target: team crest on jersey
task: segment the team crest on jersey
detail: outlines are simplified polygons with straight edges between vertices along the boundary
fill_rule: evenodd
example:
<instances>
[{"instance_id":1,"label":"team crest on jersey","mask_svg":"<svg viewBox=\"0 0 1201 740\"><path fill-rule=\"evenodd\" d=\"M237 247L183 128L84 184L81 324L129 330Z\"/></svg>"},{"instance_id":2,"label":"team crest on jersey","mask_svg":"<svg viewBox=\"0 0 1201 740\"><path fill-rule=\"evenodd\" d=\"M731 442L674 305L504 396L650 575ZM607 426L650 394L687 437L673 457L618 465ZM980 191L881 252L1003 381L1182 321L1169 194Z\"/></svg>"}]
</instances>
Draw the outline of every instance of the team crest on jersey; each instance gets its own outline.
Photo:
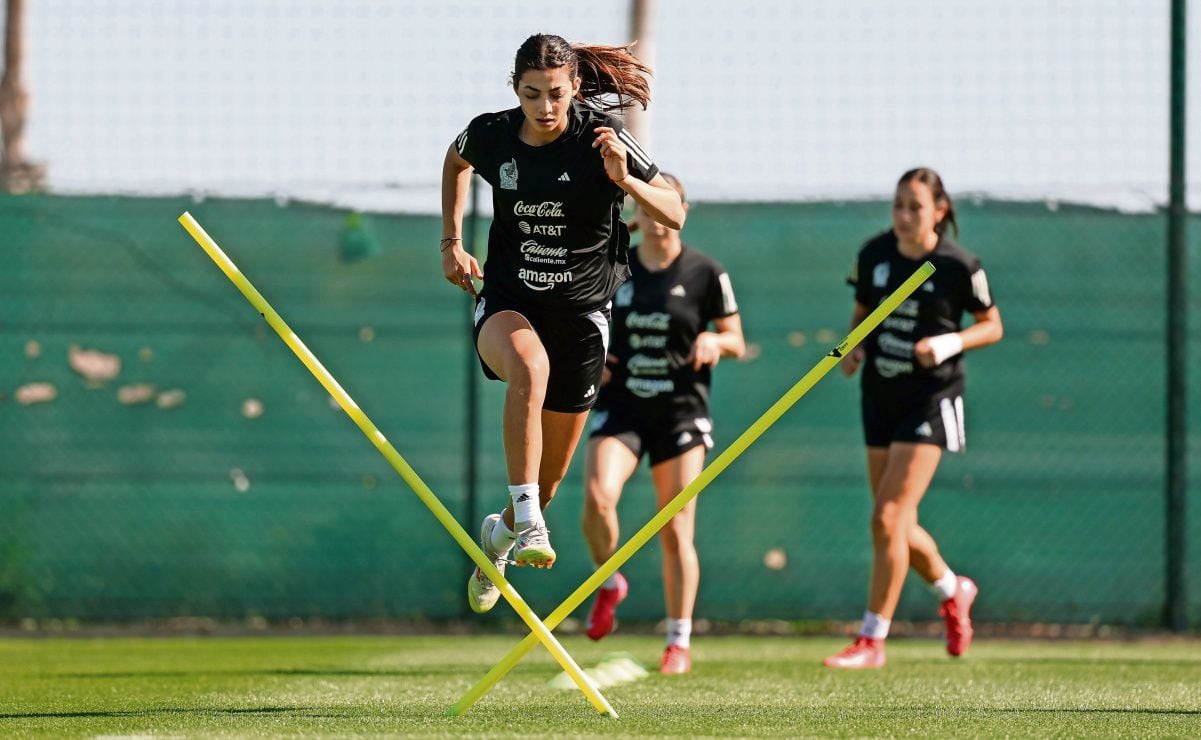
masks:
<instances>
[{"instance_id":1,"label":"team crest on jersey","mask_svg":"<svg viewBox=\"0 0 1201 740\"><path fill-rule=\"evenodd\" d=\"M517 164L514 158L501 165L499 171L500 189L517 190L517 185L518 173Z\"/></svg>"},{"instance_id":2,"label":"team crest on jersey","mask_svg":"<svg viewBox=\"0 0 1201 740\"><path fill-rule=\"evenodd\" d=\"M890 266L888 262L877 264L873 271L873 287L882 288L886 286L890 275Z\"/></svg>"},{"instance_id":3,"label":"team crest on jersey","mask_svg":"<svg viewBox=\"0 0 1201 740\"><path fill-rule=\"evenodd\" d=\"M634 290L632 282L624 282L618 289L614 297L614 305L618 307L628 307L632 301Z\"/></svg>"}]
</instances>

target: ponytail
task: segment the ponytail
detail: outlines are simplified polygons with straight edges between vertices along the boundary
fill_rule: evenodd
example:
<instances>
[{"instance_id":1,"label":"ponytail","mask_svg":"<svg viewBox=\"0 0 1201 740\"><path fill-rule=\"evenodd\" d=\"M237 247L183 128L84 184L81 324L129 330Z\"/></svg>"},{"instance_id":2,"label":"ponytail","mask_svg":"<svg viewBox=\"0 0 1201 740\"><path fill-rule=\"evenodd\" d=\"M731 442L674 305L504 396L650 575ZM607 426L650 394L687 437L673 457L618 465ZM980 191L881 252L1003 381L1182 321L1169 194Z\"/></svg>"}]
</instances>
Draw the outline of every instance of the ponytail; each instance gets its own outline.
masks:
<instances>
[{"instance_id":1,"label":"ponytail","mask_svg":"<svg viewBox=\"0 0 1201 740\"><path fill-rule=\"evenodd\" d=\"M621 46L570 44L561 37L547 34L535 34L526 39L517 52L510 82L515 87L525 71L567 67L570 75L581 79L580 89L577 97L603 111L625 110L639 104L645 110L650 100L650 87L648 78L653 72L630 51L636 42Z\"/></svg>"},{"instance_id":2,"label":"ponytail","mask_svg":"<svg viewBox=\"0 0 1201 740\"><path fill-rule=\"evenodd\" d=\"M645 110L650 102L650 87L648 77L653 72L632 53L634 42L623 46L611 46L578 44L573 46L578 60L578 72L581 82L579 97L604 111L623 110L638 104Z\"/></svg>"}]
</instances>

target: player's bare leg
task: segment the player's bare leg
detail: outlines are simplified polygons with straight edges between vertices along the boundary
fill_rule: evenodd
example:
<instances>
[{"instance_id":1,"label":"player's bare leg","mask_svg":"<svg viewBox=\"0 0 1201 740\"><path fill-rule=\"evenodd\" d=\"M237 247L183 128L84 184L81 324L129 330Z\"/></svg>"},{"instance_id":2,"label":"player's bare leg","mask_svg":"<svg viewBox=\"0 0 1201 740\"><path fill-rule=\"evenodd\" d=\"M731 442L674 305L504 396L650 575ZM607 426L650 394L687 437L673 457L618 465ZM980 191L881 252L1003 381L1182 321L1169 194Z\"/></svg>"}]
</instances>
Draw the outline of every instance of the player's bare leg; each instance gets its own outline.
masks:
<instances>
[{"instance_id":1,"label":"player's bare leg","mask_svg":"<svg viewBox=\"0 0 1201 740\"><path fill-rule=\"evenodd\" d=\"M934 538L916 522L909 530L910 567L925 580L940 603L939 612L946 625L946 642L948 654L955 657L963 655L970 645L973 635L970 611L978 592L975 582L965 576L955 574L943 559ZM880 463L881 473L884 466L885 460Z\"/></svg>"},{"instance_id":2,"label":"player's bare leg","mask_svg":"<svg viewBox=\"0 0 1201 740\"><path fill-rule=\"evenodd\" d=\"M502 426L510 493L510 499L501 515L492 514L486 517L481 530L481 547L499 568L505 564L516 539L513 514L515 504L536 522L524 522L524 528L532 528L542 521L538 474L543 454L543 428L541 417L549 371L549 361L540 339L526 318L517 312L502 311L488 318L478 333L477 349L485 363L507 386ZM494 584L476 568L468 582L468 598L470 607L477 612L487 612L496 602L498 593Z\"/></svg>"},{"instance_id":3,"label":"player's bare leg","mask_svg":"<svg viewBox=\"0 0 1201 740\"><path fill-rule=\"evenodd\" d=\"M611 557L616 550L619 539L619 522L616 508L625 483L638 467L638 457L616 437L597 437L590 441L586 454L585 477L585 492L582 516L582 529L594 565L599 566ZM586 633L592 640L599 640L611 632L615 623L616 608L628 593L628 584L621 572L614 572L598 590L587 620Z\"/></svg>"},{"instance_id":4,"label":"player's bare leg","mask_svg":"<svg viewBox=\"0 0 1201 740\"><path fill-rule=\"evenodd\" d=\"M661 531L660 538L663 554L663 575L668 621L667 637L668 643L661 661L660 672L670 674L688 673L691 668L690 639L693 613L699 581L699 562L695 547L695 523L696 499L692 499ZM704 446L697 446L676 457L652 467L652 477L656 490L659 508L666 506L684 487L698 476L703 468L706 450Z\"/></svg>"},{"instance_id":5,"label":"player's bare leg","mask_svg":"<svg viewBox=\"0 0 1201 740\"><path fill-rule=\"evenodd\" d=\"M825 661L826 666L840 668L880 668L886 663L883 644L895 611L910 563L909 535L917 526L917 508L934 475L943 450L935 445L920 443L894 443L887 448L869 448L869 476L871 480L874 502L871 522L874 556L868 603L860 636L852 646Z\"/></svg>"}]
</instances>

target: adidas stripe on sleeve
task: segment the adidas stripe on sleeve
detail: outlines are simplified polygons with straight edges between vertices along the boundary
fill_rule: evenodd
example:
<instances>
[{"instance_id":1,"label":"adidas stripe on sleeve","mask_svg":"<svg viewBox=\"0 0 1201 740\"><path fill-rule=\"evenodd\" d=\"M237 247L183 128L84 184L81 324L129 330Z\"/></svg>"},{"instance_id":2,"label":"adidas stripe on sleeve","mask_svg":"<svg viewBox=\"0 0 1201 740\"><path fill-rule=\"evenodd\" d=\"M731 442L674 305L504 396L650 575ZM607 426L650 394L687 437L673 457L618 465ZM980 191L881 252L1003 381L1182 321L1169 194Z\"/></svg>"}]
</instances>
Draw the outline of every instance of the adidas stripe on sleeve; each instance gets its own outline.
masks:
<instances>
[{"instance_id":1,"label":"adidas stripe on sleeve","mask_svg":"<svg viewBox=\"0 0 1201 740\"><path fill-rule=\"evenodd\" d=\"M619 139L627 148L627 164L631 173L639 179L648 182L658 174L659 169L645 149L629 131L619 125L615 125L614 129Z\"/></svg>"}]
</instances>

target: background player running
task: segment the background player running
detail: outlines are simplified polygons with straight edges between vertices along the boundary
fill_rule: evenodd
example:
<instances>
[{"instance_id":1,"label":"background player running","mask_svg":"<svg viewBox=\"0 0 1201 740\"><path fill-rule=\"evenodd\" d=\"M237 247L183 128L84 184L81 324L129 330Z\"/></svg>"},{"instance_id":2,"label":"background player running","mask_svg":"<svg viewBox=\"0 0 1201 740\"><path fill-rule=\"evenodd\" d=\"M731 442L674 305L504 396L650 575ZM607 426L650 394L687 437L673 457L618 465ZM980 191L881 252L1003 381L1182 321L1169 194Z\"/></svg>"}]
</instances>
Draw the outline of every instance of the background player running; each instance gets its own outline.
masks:
<instances>
[{"instance_id":1,"label":"background player running","mask_svg":"<svg viewBox=\"0 0 1201 740\"><path fill-rule=\"evenodd\" d=\"M610 300L627 273L628 231L619 214L627 194L655 220L679 228L686 216L678 194L658 173L658 167L616 118L603 112L649 101L648 70L624 47L572 45L556 35L529 36L516 53L511 82L520 104L517 108L475 117L449 148L444 162L442 268L448 282L475 296L473 277L484 281L476 303L474 336L485 376L508 383L503 414L503 435L511 500L503 512L484 518L480 545L502 570L511 550L516 564L550 568L555 559L542 513L562 479L598 391L606 354ZM485 270L461 248L462 217L473 168L492 186L494 212ZM473 611L488 612L500 596L497 588L477 568L468 583L468 600Z\"/></svg>"},{"instance_id":2,"label":"background player running","mask_svg":"<svg viewBox=\"0 0 1201 740\"><path fill-rule=\"evenodd\" d=\"M708 405L710 373L721 357L741 357L746 349L729 276L718 262L681 243L679 231L660 224L640 209L636 219L644 240L630 254L631 278L618 289L614 303L609 365L595 412L587 451L583 529L594 563L600 565L613 555L618 541L617 505L624 485L636 469L642 454L648 455L659 508L667 504L702 471L706 450L713 446ZM691 668L690 633L700 569L694 544L695 499L661 530L668 643L659 667L662 673L686 673ZM598 640L613 628L616 607L627 595L628 585L621 573L615 571L598 592L589 617L587 635ZM683 199L685 191L677 179L664 174Z\"/></svg>"},{"instance_id":3,"label":"background player running","mask_svg":"<svg viewBox=\"0 0 1201 740\"><path fill-rule=\"evenodd\" d=\"M841 368L849 376L863 364L861 405L870 485L874 501L871 523L874 557L867 609L859 638L846 650L825 660L825 665L836 668L879 668L885 664L884 645L909 566L928 582L942 602L940 612L946 621L947 653L957 657L966 651L973 635L969 611L978 591L973 581L950 571L930 534L918 524L917 508L935 472L944 448L955 453L965 449L963 352L1000 341L1004 329L979 260L945 235L948 224L959 236L952 204L937 173L925 167L906 172L898 182L892 210L893 229L871 240L862 248L847 280L855 288L853 327L927 259L937 268L933 276L859 347L842 359ZM960 331L963 312L972 313L975 324Z\"/></svg>"}]
</instances>

